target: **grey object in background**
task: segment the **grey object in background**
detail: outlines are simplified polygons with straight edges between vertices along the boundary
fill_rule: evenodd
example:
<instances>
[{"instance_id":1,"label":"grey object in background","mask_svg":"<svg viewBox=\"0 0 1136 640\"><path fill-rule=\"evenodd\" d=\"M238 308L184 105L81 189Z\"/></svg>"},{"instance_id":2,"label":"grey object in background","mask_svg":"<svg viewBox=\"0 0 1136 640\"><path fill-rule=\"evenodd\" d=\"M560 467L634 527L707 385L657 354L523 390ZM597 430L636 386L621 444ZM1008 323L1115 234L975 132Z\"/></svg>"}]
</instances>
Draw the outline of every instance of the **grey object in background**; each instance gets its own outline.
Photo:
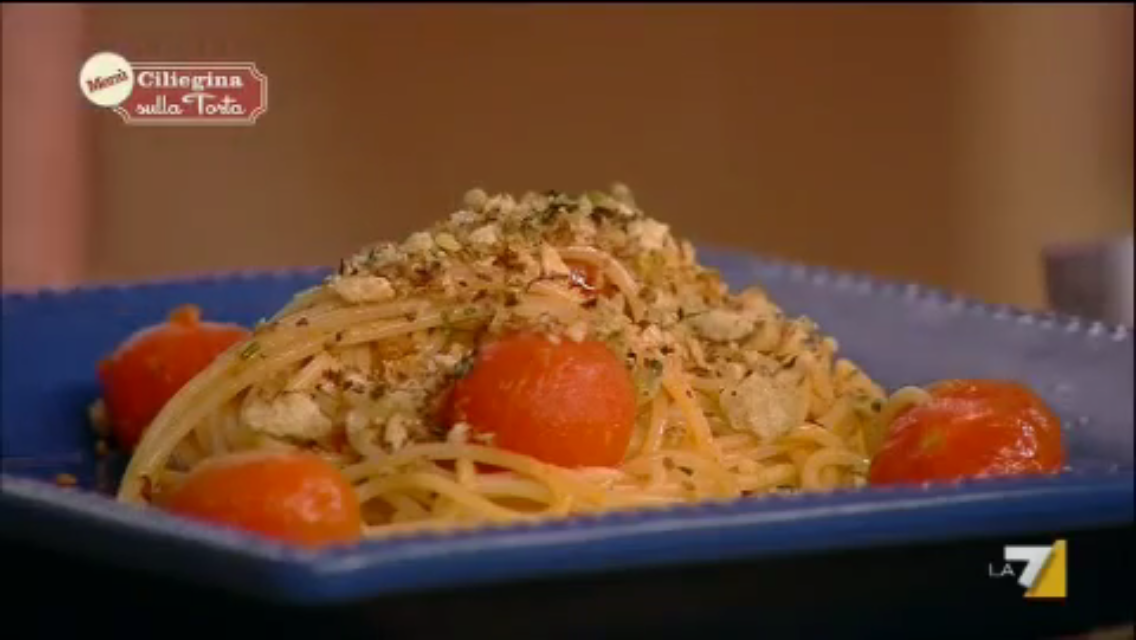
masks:
<instances>
[{"instance_id":1,"label":"grey object in background","mask_svg":"<svg viewBox=\"0 0 1136 640\"><path fill-rule=\"evenodd\" d=\"M1134 257L1132 236L1112 241L1050 247L1043 252L1047 294L1052 308L1060 312L1126 325L1133 326L1133 263Z\"/></svg>"}]
</instances>

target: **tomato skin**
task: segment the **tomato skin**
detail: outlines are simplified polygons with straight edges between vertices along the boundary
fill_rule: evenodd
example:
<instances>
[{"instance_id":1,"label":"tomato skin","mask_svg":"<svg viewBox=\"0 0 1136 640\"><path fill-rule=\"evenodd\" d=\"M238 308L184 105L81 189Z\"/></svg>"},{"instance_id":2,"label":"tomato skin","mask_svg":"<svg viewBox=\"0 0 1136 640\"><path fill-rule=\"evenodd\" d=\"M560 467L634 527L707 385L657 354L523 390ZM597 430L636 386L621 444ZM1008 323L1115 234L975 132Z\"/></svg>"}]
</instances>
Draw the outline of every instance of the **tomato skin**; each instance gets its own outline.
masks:
<instances>
[{"instance_id":1,"label":"tomato skin","mask_svg":"<svg viewBox=\"0 0 1136 640\"><path fill-rule=\"evenodd\" d=\"M948 380L929 387L931 402L909 408L894 418L882 448L873 459L868 480L873 484L893 484L956 480L974 477L1010 476L1058 473L1066 460L1061 440L1060 421L1039 397L1027 388L1015 382L991 380Z\"/></svg>"},{"instance_id":2,"label":"tomato skin","mask_svg":"<svg viewBox=\"0 0 1136 640\"><path fill-rule=\"evenodd\" d=\"M127 339L108 357L99 363L98 374L103 386L103 395L109 421L118 444L129 451L134 448L145 430L168 400L193 377L207 366L221 353L234 344L248 338L249 332L240 326L200 321L200 310L191 305L184 305L172 311L167 322L142 329Z\"/></svg>"},{"instance_id":3,"label":"tomato skin","mask_svg":"<svg viewBox=\"0 0 1136 640\"><path fill-rule=\"evenodd\" d=\"M356 542L360 537L362 525L360 506L355 491L334 466L315 455L304 453L254 452L230 454L208 459L191 471L180 485L160 497L160 506L173 513L207 522L239 528L278 540L310 547Z\"/></svg>"},{"instance_id":4,"label":"tomato skin","mask_svg":"<svg viewBox=\"0 0 1136 640\"><path fill-rule=\"evenodd\" d=\"M455 385L449 414L451 423L467 422L474 434L493 434L493 446L532 456L545 462L566 467L616 466L622 461L630 442L636 411L634 384L625 364L601 342L561 339L558 343L537 334L523 333L509 336L483 347L471 371Z\"/></svg>"}]
</instances>

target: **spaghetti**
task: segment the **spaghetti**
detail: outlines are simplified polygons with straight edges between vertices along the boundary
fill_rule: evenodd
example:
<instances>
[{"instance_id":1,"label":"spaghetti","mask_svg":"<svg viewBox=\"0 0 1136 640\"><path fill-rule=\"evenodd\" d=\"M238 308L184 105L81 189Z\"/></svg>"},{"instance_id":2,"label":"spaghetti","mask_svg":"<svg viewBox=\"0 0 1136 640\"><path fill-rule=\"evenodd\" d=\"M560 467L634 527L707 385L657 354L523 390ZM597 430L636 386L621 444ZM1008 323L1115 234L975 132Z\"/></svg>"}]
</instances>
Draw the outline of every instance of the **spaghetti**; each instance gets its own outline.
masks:
<instances>
[{"instance_id":1,"label":"spaghetti","mask_svg":"<svg viewBox=\"0 0 1136 640\"><path fill-rule=\"evenodd\" d=\"M227 350L166 403L135 450L118 495L122 501L145 504L173 488L201 462L232 452L268 449L314 451L338 467L363 504L365 534L376 536L708 500L723 500L783 490L822 491L862 484L889 417L927 396L913 387L889 396L853 363L836 357L837 344L807 319L788 317L757 287L731 295L717 273L698 264L691 244L675 239L667 226L646 216L623 189L572 197L559 193L490 196L478 190L468 193L464 210L401 243L375 245L346 260L321 286L302 292L249 338ZM518 331L537 332L554 341L600 341L626 363L637 394L633 435L621 463L608 467L564 467L498 445L463 422L447 423L439 409L448 391L475 363L480 347Z\"/></svg>"}]
</instances>

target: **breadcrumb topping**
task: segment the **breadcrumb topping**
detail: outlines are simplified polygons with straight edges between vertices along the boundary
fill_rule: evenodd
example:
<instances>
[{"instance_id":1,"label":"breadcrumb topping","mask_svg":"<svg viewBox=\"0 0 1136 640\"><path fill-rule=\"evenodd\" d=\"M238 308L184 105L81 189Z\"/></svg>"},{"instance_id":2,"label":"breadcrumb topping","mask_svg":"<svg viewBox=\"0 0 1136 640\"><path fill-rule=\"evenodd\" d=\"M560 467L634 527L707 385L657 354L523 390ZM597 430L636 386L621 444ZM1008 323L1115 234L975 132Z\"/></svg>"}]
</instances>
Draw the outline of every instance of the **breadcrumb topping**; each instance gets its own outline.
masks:
<instances>
[{"instance_id":1,"label":"breadcrumb topping","mask_svg":"<svg viewBox=\"0 0 1136 640\"><path fill-rule=\"evenodd\" d=\"M817 420L841 397L852 398L857 409L869 411L884 393L851 362L835 359L836 343L807 318L789 318L759 286L731 293L718 272L698 264L692 244L674 236L670 226L646 216L625 186L617 185L609 191L570 195L555 191L531 192L519 197L473 189L464 196L461 209L401 242L384 242L369 246L343 261L321 292L297 308L315 308L330 295L352 305L422 300L440 301L453 311L443 325L367 346L330 346L331 362L307 359L290 388L285 380L247 401L240 419L256 433L302 442L325 442L337 431L361 447L390 452L416 441L443 441L448 435L438 417L445 390L471 366L479 345L509 331L540 331L558 340L600 340L627 362L645 400L658 389L665 363L679 363L718 414L713 424L770 440L808 419ZM466 438L456 426L448 437Z\"/></svg>"}]
</instances>

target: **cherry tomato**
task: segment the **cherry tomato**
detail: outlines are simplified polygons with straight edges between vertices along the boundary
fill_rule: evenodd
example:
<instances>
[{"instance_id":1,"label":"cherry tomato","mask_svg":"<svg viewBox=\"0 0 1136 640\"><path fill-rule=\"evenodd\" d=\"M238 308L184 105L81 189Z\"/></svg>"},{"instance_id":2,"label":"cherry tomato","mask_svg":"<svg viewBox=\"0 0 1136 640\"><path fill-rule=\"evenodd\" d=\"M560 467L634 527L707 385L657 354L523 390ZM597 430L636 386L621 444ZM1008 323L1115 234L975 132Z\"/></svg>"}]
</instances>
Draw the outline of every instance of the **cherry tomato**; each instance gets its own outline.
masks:
<instances>
[{"instance_id":1,"label":"cherry tomato","mask_svg":"<svg viewBox=\"0 0 1136 640\"><path fill-rule=\"evenodd\" d=\"M931 396L930 402L907 409L894 418L881 449L872 461L869 479L874 484L916 483L954 480L972 477L1003 476L1055 473L1060 471L1064 463L1059 420L1040 398L1024 386L1013 382L985 380L948 380L927 388Z\"/></svg>"},{"instance_id":2,"label":"cherry tomato","mask_svg":"<svg viewBox=\"0 0 1136 640\"><path fill-rule=\"evenodd\" d=\"M622 461L631 438L636 409L634 384L624 363L602 343L597 341L576 342L566 339L555 342L543 336L522 332L482 347L471 371L454 386L449 414L451 422L467 422L475 434L493 434L493 444L501 448L529 455L546 462L566 467L614 466Z\"/></svg>"},{"instance_id":3,"label":"cherry tomato","mask_svg":"<svg viewBox=\"0 0 1136 640\"><path fill-rule=\"evenodd\" d=\"M103 386L107 415L116 439L121 447L132 449L141 438L143 432L161 409L178 390L230 346L248 337L249 331L236 325L201 322L199 309L191 304L176 308L170 315L168 322L140 330L119 346L116 351L99 364L99 376Z\"/></svg>"},{"instance_id":4,"label":"cherry tomato","mask_svg":"<svg viewBox=\"0 0 1136 640\"><path fill-rule=\"evenodd\" d=\"M177 514L217 524L230 526L261 534L279 540L311 547L354 542L360 538L362 526L359 503L353 488L333 465L312 454L302 453L254 452L230 454L206 460L188 474L182 483L159 499L160 507Z\"/></svg>"}]
</instances>

